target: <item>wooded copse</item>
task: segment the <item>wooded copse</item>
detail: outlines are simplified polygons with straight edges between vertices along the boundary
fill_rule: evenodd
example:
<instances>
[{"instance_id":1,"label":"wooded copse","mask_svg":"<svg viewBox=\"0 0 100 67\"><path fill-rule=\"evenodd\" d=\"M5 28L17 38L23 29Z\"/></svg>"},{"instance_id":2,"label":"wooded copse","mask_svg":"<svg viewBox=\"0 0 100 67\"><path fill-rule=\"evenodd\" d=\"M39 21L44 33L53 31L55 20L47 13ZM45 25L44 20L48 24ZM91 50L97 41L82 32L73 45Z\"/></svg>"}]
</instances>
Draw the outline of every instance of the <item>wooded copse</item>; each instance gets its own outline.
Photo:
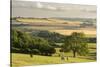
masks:
<instances>
[{"instance_id":1,"label":"wooded copse","mask_svg":"<svg viewBox=\"0 0 100 67\"><path fill-rule=\"evenodd\" d=\"M36 37L24 32L17 30L13 29L12 32L12 38L11 36L12 42L12 49L11 47L12 52L19 53L29 53L27 54L31 53L35 54L48 55L52 55L50 54L55 53L55 51L54 47L49 44L48 40L43 39L45 38Z\"/></svg>"}]
</instances>

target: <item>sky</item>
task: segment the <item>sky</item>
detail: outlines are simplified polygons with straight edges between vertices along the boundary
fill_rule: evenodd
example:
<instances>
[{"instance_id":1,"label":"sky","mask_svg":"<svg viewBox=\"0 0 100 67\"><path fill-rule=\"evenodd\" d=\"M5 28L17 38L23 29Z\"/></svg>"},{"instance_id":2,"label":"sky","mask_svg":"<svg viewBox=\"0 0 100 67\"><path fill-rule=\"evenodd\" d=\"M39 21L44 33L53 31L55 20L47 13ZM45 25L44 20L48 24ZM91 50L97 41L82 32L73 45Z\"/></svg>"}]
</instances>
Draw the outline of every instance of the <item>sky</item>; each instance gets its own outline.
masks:
<instances>
[{"instance_id":1,"label":"sky","mask_svg":"<svg viewBox=\"0 0 100 67\"><path fill-rule=\"evenodd\" d=\"M29 17L44 18L48 18L57 17L72 18L96 18L96 6L94 5L81 5L75 4L61 3L52 3L48 2L50 3L46 2L32 1L23 1L13 0L12 3L12 17L19 17L17 16L24 17Z\"/></svg>"}]
</instances>

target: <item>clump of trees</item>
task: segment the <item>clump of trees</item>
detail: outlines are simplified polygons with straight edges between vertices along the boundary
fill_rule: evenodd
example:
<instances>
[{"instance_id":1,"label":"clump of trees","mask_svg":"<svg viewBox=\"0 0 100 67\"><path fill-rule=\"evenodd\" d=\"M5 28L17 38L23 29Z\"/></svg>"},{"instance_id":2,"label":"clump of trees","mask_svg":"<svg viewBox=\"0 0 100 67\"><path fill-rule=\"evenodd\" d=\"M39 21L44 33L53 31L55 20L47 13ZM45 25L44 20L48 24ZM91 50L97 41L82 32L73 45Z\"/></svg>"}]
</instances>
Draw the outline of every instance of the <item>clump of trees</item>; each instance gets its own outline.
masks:
<instances>
[{"instance_id":1,"label":"clump of trees","mask_svg":"<svg viewBox=\"0 0 100 67\"><path fill-rule=\"evenodd\" d=\"M64 42L64 40L65 36L58 33L46 31L39 31L37 34L38 37L41 37L46 39L50 42L60 43Z\"/></svg>"},{"instance_id":2,"label":"clump of trees","mask_svg":"<svg viewBox=\"0 0 100 67\"><path fill-rule=\"evenodd\" d=\"M51 55L56 52L55 51L55 50L53 46L51 46L49 42L47 42L49 41L45 39L40 37L33 36L29 34L22 31L16 29L12 29L12 34L11 32L12 38L11 36L12 43L11 47L12 45L11 51L14 52L19 53L23 53L32 54L30 55L35 54L47 55Z\"/></svg>"},{"instance_id":3,"label":"clump of trees","mask_svg":"<svg viewBox=\"0 0 100 67\"><path fill-rule=\"evenodd\" d=\"M73 57L76 57L77 54L82 55L86 55L88 52L88 48L87 39L86 41L84 33L80 33L74 32L69 36L67 36L65 40L64 45L62 45L62 51L68 52L71 51L73 52Z\"/></svg>"},{"instance_id":4,"label":"clump of trees","mask_svg":"<svg viewBox=\"0 0 100 67\"><path fill-rule=\"evenodd\" d=\"M36 30L31 33L33 36L34 36L42 38L48 40L49 44L55 48L58 48L62 46L59 45L55 43L63 43L66 36L64 35L58 34L60 33L46 31L42 31L38 30L39 31Z\"/></svg>"}]
</instances>

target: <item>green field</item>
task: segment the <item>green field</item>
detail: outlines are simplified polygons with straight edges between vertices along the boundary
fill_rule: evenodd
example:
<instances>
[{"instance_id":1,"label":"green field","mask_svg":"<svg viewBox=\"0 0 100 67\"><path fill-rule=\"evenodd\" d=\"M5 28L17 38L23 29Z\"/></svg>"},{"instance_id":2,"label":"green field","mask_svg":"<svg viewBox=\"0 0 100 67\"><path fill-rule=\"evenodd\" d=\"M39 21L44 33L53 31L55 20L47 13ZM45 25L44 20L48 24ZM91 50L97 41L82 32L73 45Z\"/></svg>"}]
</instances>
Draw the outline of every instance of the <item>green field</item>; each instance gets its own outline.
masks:
<instances>
[{"instance_id":1,"label":"green field","mask_svg":"<svg viewBox=\"0 0 100 67\"><path fill-rule=\"evenodd\" d=\"M84 58L79 57L75 58L71 57L70 56L68 62L66 59L65 62L61 61L60 57L54 57L44 56L34 55L33 58L30 58L30 56L26 54L17 54L13 53L12 56L12 67L26 66L24 65L28 66L26 65L32 65L45 64L55 64L66 63L70 63L83 62L93 62L96 60L92 60L86 59L83 57Z\"/></svg>"},{"instance_id":2,"label":"green field","mask_svg":"<svg viewBox=\"0 0 100 67\"><path fill-rule=\"evenodd\" d=\"M71 52L67 53L65 53L65 56L69 56L69 60L66 59L65 61L61 61L61 58L59 56L59 52L60 54L59 49L61 48L56 48L56 54L55 54L52 56L45 56L37 55L33 55L33 58L30 57L30 55L26 54L12 53L12 67L17 67L31 65L35 66L33 65L47 64L55 64L68 63L75 63L79 62L77 63L82 62L92 62L96 61L96 44L94 43L89 43L89 48L90 52L89 52L88 56L79 56L79 55L75 58L72 57L72 53Z\"/></svg>"}]
</instances>

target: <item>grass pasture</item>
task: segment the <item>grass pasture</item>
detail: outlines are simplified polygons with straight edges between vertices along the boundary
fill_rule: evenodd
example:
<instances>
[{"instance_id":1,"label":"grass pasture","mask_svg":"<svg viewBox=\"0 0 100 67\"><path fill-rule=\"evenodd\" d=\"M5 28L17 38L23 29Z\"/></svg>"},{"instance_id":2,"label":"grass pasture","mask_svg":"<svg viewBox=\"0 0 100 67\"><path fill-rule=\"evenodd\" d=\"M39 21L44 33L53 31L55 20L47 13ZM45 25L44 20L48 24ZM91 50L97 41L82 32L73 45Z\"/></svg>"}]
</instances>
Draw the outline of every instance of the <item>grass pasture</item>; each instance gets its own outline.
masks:
<instances>
[{"instance_id":1,"label":"grass pasture","mask_svg":"<svg viewBox=\"0 0 100 67\"><path fill-rule=\"evenodd\" d=\"M60 58L61 57L54 57L44 56L34 55L33 58L30 58L30 56L25 54L12 54L12 67L17 67L31 65L36 65L40 64L38 65L45 64L56 64L67 63L71 63L84 62L92 62L96 60L94 60L84 59L80 58L76 57L78 58L69 57L69 58L68 62L66 59L65 62L62 62ZM77 61L76 62L76 60L77 60Z\"/></svg>"},{"instance_id":2,"label":"grass pasture","mask_svg":"<svg viewBox=\"0 0 100 67\"><path fill-rule=\"evenodd\" d=\"M69 56L69 60L65 60L64 62L60 60L62 59L59 57L60 52L59 51L60 48L56 48L56 54L55 54L52 56L45 56L37 55L33 55L33 58L30 57L30 55L26 54L13 53L11 54L12 56L12 67L20 67L21 66L34 65L32 66L36 65L49 64L55 64L68 63L75 63L79 62L77 63L84 62L95 62L96 60L96 44L94 43L90 43L88 44L89 46L89 51L90 51L88 55L89 56L78 56L75 58L72 57L72 53L71 52L67 53L65 53L65 56Z\"/></svg>"}]
</instances>

